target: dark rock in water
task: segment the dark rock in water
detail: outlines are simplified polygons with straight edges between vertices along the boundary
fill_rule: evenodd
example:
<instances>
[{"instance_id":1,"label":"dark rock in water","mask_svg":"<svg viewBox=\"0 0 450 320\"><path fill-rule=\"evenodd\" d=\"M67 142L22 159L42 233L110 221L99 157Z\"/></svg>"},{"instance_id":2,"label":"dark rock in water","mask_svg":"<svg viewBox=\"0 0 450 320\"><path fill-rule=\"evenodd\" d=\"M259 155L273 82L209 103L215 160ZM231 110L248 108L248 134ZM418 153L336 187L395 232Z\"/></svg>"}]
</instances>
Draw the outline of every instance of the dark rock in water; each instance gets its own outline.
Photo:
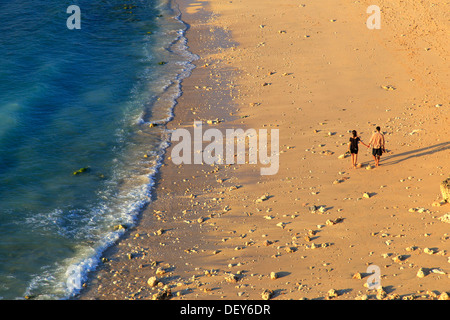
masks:
<instances>
[{"instance_id":1,"label":"dark rock in water","mask_svg":"<svg viewBox=\"0 0 450 320\"><path fill-rule=\"evenodd\" d=\"M82 167L84 168L80 168L79 170L73 172L73 175L78 175L84 173L86 173L90 171L90 168L88 167Z\"/></svg>"},{"instance_id":2,"label":"dark rock in water","mask_svg":"<svg viewBox=\"0 0 450 320\"><path fill-rule=\"evenodd\" d=\"M114 231L123 230L127 229L127 226L123 225L117 225L115 226L114 227Z\"/></svg>"}]
</instances>

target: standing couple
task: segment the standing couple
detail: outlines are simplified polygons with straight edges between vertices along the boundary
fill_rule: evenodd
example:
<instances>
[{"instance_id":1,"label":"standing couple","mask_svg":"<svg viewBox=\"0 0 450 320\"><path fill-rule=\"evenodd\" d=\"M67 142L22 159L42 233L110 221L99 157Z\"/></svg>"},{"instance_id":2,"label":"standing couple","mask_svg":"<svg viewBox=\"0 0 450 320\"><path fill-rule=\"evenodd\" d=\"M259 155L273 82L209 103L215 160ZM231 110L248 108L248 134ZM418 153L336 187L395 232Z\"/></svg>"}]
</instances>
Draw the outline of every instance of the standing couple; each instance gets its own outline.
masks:
<instances>
[{"instance_id":1,"label":"standing couple","mask_svg":"<svg viewBox=\"0 0 450 320\"><path fill-rule=\"evenodd\" d=\"M384 151L385 153L385 142L384 135L380 132L381 128L377 125L376 131L372 136L370 140L368 145L365 144L357 134L356 130L352 130L352 137L350 137L349 144L348 143L349 149L350 154L351 152L352 167L356 169L358 152L358 147L359 141L368 148L372 145L372 154L374 158L375 162L375 166L378 167L381 156Z\"/></svg>"}]
</instances>

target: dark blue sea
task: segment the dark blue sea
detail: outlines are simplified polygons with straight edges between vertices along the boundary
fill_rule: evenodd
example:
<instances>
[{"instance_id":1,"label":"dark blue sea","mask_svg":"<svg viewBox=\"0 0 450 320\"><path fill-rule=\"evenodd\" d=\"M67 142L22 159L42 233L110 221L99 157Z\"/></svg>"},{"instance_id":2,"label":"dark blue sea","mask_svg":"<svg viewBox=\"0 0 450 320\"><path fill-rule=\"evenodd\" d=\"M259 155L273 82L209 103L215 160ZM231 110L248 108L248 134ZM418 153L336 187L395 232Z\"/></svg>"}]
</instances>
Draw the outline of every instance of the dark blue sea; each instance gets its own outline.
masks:
<instances>
[{"instance_id":1,"label":"dark blue sea","mask_svg":"<svg viewBox=\"0 0 450 320\"><path fill-rule=\"evenodd\" d=\"M103 251L121 236L123 229L115 230L118 225L133 226L143 207L150 202L154 176L158 169L168 140L163 124L171 120L176 100L181 94L181 83L191 72L195 58L188 50L184 36L186 25L182 22L176 5L169 0L92 1L84 0L63 1L25 0L0 1L0 299L68 299L79 292L89 272L97 267ZM68 29L67 24L69 4L80 7L81 29Z\"/></svg>"}]
</instances>

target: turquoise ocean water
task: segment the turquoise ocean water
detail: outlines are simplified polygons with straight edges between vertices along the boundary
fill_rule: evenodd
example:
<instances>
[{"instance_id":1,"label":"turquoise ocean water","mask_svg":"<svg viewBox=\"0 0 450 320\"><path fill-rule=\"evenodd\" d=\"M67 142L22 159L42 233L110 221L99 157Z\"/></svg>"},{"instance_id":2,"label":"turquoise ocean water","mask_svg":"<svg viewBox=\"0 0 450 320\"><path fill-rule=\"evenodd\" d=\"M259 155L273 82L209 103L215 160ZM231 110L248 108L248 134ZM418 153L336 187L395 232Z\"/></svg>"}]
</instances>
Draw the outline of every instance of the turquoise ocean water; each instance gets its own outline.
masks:
<instances>
[{"instance_id":1,"label":"turquoise ocean water","mask_svg":"<svg viewBox=\"0 0 450 320\"><path fill-rule=\"evenodd\" d=\"M26 296L38 299L66 299L79 293L87 274L97 266L102 252L120 237L122 230L114 231L116 224L133 225L142 209L150 200L154 174L158 169L164 149L167 145L167 135L162 126L150 127L149 123L163 123L170 121L177 97L181 94L180 83L192 70L195 57L188 52L184 35L186 28L174 3L169 0L92 1L82 0L66 2L9 0L0 2L0 299L21 299ZM78 5L81 11L81 30L69 30L66 25L68 5ZM79 168L89 168L85 173L73 175Z\"/></svg>"}]
</instances>

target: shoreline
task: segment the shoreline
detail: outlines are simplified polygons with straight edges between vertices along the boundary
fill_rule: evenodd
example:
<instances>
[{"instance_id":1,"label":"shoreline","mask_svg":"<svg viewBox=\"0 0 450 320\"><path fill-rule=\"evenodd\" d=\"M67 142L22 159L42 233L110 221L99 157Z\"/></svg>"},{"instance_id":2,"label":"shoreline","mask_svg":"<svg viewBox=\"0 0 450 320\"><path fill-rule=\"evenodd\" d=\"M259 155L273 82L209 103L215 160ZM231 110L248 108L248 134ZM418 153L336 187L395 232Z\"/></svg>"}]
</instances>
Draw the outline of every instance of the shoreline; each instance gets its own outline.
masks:
<instances>
[{"instance_id":1,"label":"shoreline","mask_svg":"<svg viewBox=\"0 0 450 320\"><path fill-rule=\"evenodd\" d=\"M448 253L450 249L448 225L435 219L448 211L448 204L437 208L431 205L439 193L439 184L450 170L445 161L450 146L442 131L447 118L437 118L448 106L448 86L443 75L434 75L446 61L434 57L431 61L421 53L407 55L398 48L415 46L421 34L412 43L393 36L414 13L410 11L393 31L395 11L386 5L386 29L381 33L369 33L364 25L366 14L363 5L341 1L336 8L330 0L320 5L306 0L304 5L282 0L276 8L268 1L249 0L247 4L222 1L210 1L192 4L186 0L179 3L183 21L189 25L187 32L189 50L200 57L190 77L183 81L183 93L174 109L174 118L167 125L168 129L192 127L194 120L222 119L214 128L280 128L280 170L276 176L260 176L258 165L186 165L176 166L168 158L172 146L167 149L155 183L155 198L141 216L138 224L104 254L110 260L91 275L88 285L77 299L150 299L166 285L170 287L174 299L261 299L261 292L266 289L274 290L273 299L343 299L376 298L377 293L364 287L368 265L379 265L382 274L381 283L388 298L431 299L448 290ZM345 152L349 129L357 129L367 143L373 128L377 124L382 126L391 153L382 157L381 166L373 170L350 170L350 159L338 160L338 155ZM438 52L448 52L448 46L441 44L438 35L428 37L429 45ZM416 276L421 267L428 271L441 268L445 274L429 272L422 279ZM364 166L374 161L364 151L359 154ZM412 68L417 60L432 76L432 81L423 70ZM154 275L161 285L152 288L147 282ZM394 84L397 89L390 93L380 87ZM426 208L425 213L409 212L412 207ZM311 212L308 208L324 206L324 212ZM254 201L268 193L270 198L260 203ZM276 280L269 279L272 272L276 273ZM338 293L330 298L330 289ZM315 234L307 239L309 229Z\"/></svg>"},{"instance_id":2,"label":"shoreline","mask_svg":"<svg viewBox=\"0 0 450 320\"><path fill-rule=\"evenodd\" d=\"M99 275L107 279L111 277L106 273L111 272L117 276L113 266L111 270L109 264L115 261L122 268L130 262L136 262L136 258L134 261L126 261L129 257L130 253L119 246L129 246L129 242L132 238L134 234L140 234L139 229L144 228L143 237L151 237L152 235L148 230L156 230L160 220L167 226L165 218L162 218L160 214L152 212L154 206L160 205L160 203L155 203L159 194L163 194L165 189L169 187L166 175L174 175L173 168L168 169L167 174L164 167L169 166L174 166L168 159L172 145L165 149L162 165L154 176L154 183L151 202L145 210L140 215L137 225L126 231L124 235L118 240L116 244L108 248L102 256L106 257L107 263L89 274L88 286L74 299L97 299L96 294L92 293L93 288L102 288L108 280L104 280L98 281L94 279ZM233 118L232 111L227 109L231 106L228 97L229 93L225 91L222 92L222 106L219 107L224 109L220 114L206 111L210 106L202 106L202 108L195 106L189 110L184 109L180 107L186 94L184 89L182 95L177 99L177 103L173 110L173 117L166 125L166 130L172 130L178 126L187 127L192 126L194 119L186 120L195 114L200 116L205 123L211 116L225 118L228 120ZM199 58L191 63L195 66L191 73L191 75L183 80L182 87L189 83L191 93L199 90L197 85L192 85L200 78L205 78L205 72L200 71L203 59ZM165 261L170 260L174 260L173 253L165 251L163 254L157 254ZM195 16L205 22L210 18L210 12L204 12L197 15L193 12ZM201 46L198 46L198 40L196 50L192 50L192 44L187 43L189 54L199 55L196 51L201 51ZM190 28L189 23L180 18L180 20L188 27L184 35L186 38ZM229 86L228 79L224 77L220 84L224 87ZM146 254L135 252L135 255L146 261ZM111 299L114 295L110 290L112 288L107 288L107 299ZM224 34L218 41L220 42L227 42L228 40ZM151 241L155 250L162 244ZM232 70L221 69L221 73L232 73ZM156 260L151 259L150 265L153 270ZM133 268L141 268L145 264L141 264ZM197 76L193 73L201 72L203 74ZM170 259L163 259L166 255L170 256ZM171 268L166 262L166 268ZM210 84L216 80L209 80ZM203 92L198 95L203 97ZM177 10L181 4L177 4ZM204 166L196 166L201 169ZM192 247L196 246L193 242ZM214 85L220 85L215 82ZM120 294L126 294L125 291ZM161 265L158 261L157 265Z\"/></svg>"}]
</instances>

